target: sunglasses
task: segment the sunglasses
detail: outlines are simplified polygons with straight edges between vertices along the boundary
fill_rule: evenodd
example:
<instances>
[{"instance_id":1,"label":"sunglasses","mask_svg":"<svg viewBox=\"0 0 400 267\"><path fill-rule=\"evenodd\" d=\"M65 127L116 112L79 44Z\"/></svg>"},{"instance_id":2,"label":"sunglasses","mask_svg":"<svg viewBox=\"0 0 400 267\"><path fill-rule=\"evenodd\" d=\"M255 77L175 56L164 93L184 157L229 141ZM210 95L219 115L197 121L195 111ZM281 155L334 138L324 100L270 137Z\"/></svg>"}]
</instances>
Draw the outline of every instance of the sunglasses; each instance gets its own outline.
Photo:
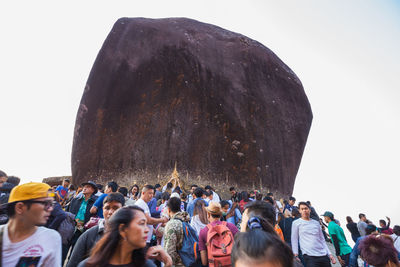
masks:
<instances>
[{"instance_id":1,"label":"sunglasses","mask_svg":"<svg viewBox=\"0 0 400 267\"><path fill-rule=\"evenodd\" d=\"M55 203L55 201L53 200L44 201L34 200L28 200L23 202L28 203L33 203L42 204L44 206L45 210L49 210L50 208L54 207Z\"/></svg>"}]
</instances>

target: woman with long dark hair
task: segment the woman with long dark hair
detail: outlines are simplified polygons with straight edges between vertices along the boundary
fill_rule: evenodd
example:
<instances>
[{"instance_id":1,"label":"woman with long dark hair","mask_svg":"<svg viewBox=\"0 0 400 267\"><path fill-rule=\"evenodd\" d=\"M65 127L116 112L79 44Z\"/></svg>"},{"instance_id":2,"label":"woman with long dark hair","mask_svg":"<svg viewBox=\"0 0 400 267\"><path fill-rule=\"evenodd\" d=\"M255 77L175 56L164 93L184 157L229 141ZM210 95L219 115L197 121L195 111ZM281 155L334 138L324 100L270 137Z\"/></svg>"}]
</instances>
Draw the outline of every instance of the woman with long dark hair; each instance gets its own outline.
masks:
<instances>
[{"instance_id":1,"label":"woman with long dark hair","mask_svg":"<svg viewBox=\"0 0 400 267\"><path fill-rule=\"evenodd\" d=\"M140 266L149 267L156 266L149 258L153 258L165 263L165 266L172 266L172 261L168 254L159 246L149 248L147 252L145 251L147 236L149 232L145 215L142 209L136 206L126 206L116 211L109 219L107 231L92 250L91 255L88 259L80 263L78 267L133 267Z\"/></svg>"},{"instance_id":2,"label":"woman with long dark hair","mask_svg":"<svg viewBox=\"0 0 400 267\"><path fill-rule=\"evenodd\" d=\"M131 206L134 205L136 201L140 198L140 190L138 185L136 184L134 184L131 188L129 192L130 196L128 200L127 198L125 205L127 206Z\"/></svg>"},{"instance_id":3,"label":"woman with long dark hair","mask_svg":"<svg viewBox=\"0 0 400 267\"><path fill-rule=\"evenodd\" d=\"M201 229L202 229L207 226L208 222L207 217L207 213L205 209L205 202L203 201L197 201L195 204L193 214L193 216L190 223L192 227L196 230L197 234L198 236L199 234Z\"/></svg>"},{"instance_id":4,"label":"woman with long dark hair","mask_svg":"<svg viewBox=\"0 0 400 267\"><path fill-rule=\"evenodd\" d=\"M361 236L359 232L357 227L357 223L353 222L352 218L349 216L346 217L347 222L346 226L349 231L350 231L353 241L356 243L357 239Z\"/></svg>"}]
</instances>

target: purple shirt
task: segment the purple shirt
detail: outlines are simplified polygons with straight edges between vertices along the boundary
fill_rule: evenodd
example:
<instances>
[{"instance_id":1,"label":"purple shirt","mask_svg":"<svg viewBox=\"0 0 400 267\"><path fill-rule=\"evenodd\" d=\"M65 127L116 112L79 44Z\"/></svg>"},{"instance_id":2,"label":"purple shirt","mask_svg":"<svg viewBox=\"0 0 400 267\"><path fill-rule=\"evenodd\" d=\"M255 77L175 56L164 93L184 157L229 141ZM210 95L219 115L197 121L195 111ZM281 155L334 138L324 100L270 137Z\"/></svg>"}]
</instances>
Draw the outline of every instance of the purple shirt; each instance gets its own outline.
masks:
<instances>
[{"instance_id":1,"label":"purple shirt","mask_svg":"<svg viewBox=\"0 0 400 267\"><path fill-rule=\"evenodd\" d=\"M207 250L206 246L207 240L208 228L206 227L202 228L199 235L199 250L202 251ZM238 229L234 224L227 222L227 228L231 231L233 236L235 236L238 231ZM215 221L211 223L210 222L211 226L223 224L222 223L221 221Z\"/></svg>"}]
</instances>

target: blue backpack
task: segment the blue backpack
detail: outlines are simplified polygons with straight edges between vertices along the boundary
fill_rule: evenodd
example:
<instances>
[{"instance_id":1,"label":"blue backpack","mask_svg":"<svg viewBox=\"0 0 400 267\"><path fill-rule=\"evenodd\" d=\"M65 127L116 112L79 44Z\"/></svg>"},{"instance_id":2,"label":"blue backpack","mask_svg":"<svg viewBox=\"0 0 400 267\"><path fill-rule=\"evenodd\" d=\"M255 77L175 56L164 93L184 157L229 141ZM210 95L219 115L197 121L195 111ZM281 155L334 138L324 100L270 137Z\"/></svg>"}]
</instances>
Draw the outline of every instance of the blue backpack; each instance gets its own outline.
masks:
<instances>
[{"instance_id":1,"label":"blue backpack","mask_svg":"<svg viewBox=\"0 0 400 267\"><path fill-rule=\"evenodd\" d=\"M187 267L201 267L200 252L198 246L198 237L196 231L186 222L182 221L183 233L184 235L182 247L178 252L178 253L182 260L182 263Z\"/></svg>"}]
</instances>

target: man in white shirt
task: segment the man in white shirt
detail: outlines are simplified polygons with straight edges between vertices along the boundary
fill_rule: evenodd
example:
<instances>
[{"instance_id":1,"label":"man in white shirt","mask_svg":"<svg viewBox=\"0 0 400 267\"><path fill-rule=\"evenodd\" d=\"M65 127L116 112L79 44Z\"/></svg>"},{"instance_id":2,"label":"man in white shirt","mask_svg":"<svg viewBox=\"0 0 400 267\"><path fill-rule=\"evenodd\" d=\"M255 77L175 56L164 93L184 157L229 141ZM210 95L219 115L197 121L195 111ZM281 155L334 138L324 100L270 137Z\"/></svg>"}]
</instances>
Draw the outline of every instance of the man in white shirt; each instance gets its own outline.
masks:
<instances>
[{"instance_id":1,"label":"man in white shirt","mask_svg":"<svg viewBox=\"0 0 400 267\"><path fill-rule=\"evenodd\" d=\"M214 202L216 203L220 203L221 200L219 196L210 185L207 185L205 188L206 191L212 195L211 199L210 197L208 203Z\"/></svg>"},{"instance_id":2,"label":"man in white shirt","mask_svg":"<svg viewBox=\"0 0 400 267\"><path fill-rule=\"evenodd\" d=\"M193 197L194 191L198 186L194 184L192 186L191 184L190 194L188 196L188 204L192 202L194 199Z\"/></svg>"},{"instance_id":3,"label":"man in white shirt","mask_svg":"<svg viewBox=\"0 0 400 267\"><path fill-rule=\"evenodd\" d=\"M393 228L393 234L391 236L394 242L394 246L398 252L399 254L400 252L400 227L399 225L395 225Z\"/></svg>"},{"instance_id":4,"label":"man in white shirt","mask_svg":"<svg viewBox=\"0 0 400 267\"><path fill-rule=\"evenodd\" d=\"M7 211L10 218L8 223L0 227L0 238L2 239L1 262L2 266L14 266L18 267L22 266L43 267L61 267L61 237L55 230L49 229L41 226L46 224L54 205L54 196L49 185L42 183L35 183L31 183L23 184L16 187L11 191L9 201L7 204Z\"/></svg>"},{"instance_id":5,"label":"man in white shirt","mask_svg":"<svg viewBox=\"0 0 400 267\"><path fill-rule=\"evenodd\" d=\"M149 228L149 230L148 237L146 242L149 247L153 232L153 225L156 225L160 223L164 223L168 222L168 218L164 217L160 218L155 218L151 217L150 210L147 204L153 197L154 193L154 187L150 185L145 185L142 190L140 199L137 200L135 204L136 205L143 209L147 220L147 224Z\"/></svg>"},{"instance_id":6,"label":"man in white shirt","mask_svg":"<svg viewBox=\"0 0 400 267\"><path fill-rule=\"evenodd\" d=\"M298 248L299 242L302 251L305 262L307 266L329 267L331 266L330 261L334 264L337 263L335 259L328 248L320 226L319 222L310 218L311 210L309 206L306 202L300 202L298 206L301 216L302 217L294 221L292 225L291 242L293 253L297 260L299 260L298 255Z\"/></svg>"}]
</instances>

